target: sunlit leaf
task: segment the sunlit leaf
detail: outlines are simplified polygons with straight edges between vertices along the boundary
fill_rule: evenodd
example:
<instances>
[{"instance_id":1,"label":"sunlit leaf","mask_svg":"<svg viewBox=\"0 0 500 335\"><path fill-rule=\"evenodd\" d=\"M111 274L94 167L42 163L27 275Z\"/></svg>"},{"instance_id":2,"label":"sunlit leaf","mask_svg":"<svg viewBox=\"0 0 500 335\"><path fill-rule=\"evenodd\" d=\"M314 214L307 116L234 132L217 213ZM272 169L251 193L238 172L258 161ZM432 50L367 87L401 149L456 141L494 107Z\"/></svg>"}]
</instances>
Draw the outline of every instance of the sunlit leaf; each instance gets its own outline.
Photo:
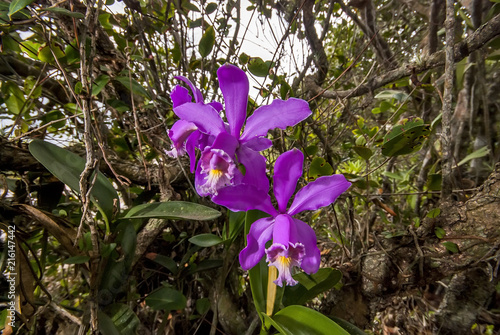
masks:
<instances>
[{"instance_id":1,"label":"sunlit leaf","mask_svg":"<svg viewBox=\"0 0 500 335\"><path fill-rule=\"evenodd\" d=\"M189 202L177 201L171 201L169 202L162 202L143 204L131 208L121 219L157 218L170 219L206 220L212 220L220 216L222 214L214 209L198 204Z\"/></svg>"},{"instance_id":2,"label":"sunlit leaf","mask_svg":"<svg viewBox=\"0 0 500 335\"><path fill-rule=\"evenodd\" d=\"M310 275L303 272L294 275L293 278L300 282L298 285L292 286L286 286L283 298L283 303L285 306L294 305L301 305L314 298L320 294L334 287L339 282L342 277L342 273L338 270L331 268L321 268L317 273Z\"/></svg>"},{"instance_id":3,"label":"sunlit leaf","mask_svg":"<svg viewBox=\"0 0 500 335\"><path fill-rule=\"evenodd\" d=\"M308 179L309 181L313 181L318 178L322 176L327 176L333 174L333 169L329 163L325 161L325 159L321 157L315 157L311 163L308 174Z\"/></svg>"},{"instance_id":4,"label":"sunlit leaf","mask_svg":"<svg viewBox=\"0 0 500 335\"><path fill-rule=\"evenodd\" d=\"M146 97L146 98L150 98L150 97L149 93L145 90L143 86L138 83L135 79L125 76L121 76L113 78L122 84L128 89L132 92L136 93L136 92Z\"/></svg>"},{"instance_id":5,"label":"sunlit leaf","mask_svg":"<svg viewBox=\"0 0 500 335\"><path fill-rule=\"evenodd\" d=\"M312 309L303 306L291 305L281 310L270 318L279 326L279 330L281 334L290 335L349 335L349 333L333 321L324 315Z\"/></svg>"},{"instance_id":6,"label":"sunlit leaf","mask_svg":"<svg viewBox=\"0 0 500 335\"><path fill-rule=\"evenodd\" d=\"M460 166L470 161L471 160L483 157L488 155L489 154L489 150L487 146L485 146L481 148L468 155L457 164L457 166Z\"/></svg>"},{"instance_id":7,"label":"sunlit leaf","mask_svg":"<svg viewBox=\"0 0 500 335\"><path fill-rule=\"evenodd\" d=\"M458 245L455 243L447 241L441 243L446 247L446 249L449 251L453 253L457 253L459 252Z\"/></svg>"},{"instance_id":8,"label":"sunlit leaf","mask_svg":"<svg viewBox=\"0 0 500 335\"><path fill-rule=\"evenodd\" d=\"M223 238L222 240L219 236L212 234L200 234L189 238L189 242L202 247L209 247L217 245L223 242Z\"/></svg>"},{"instance_id":9,"label":"sunlit leaf","mask_svg":"<svg viewBox=\"0 0 500 335\"><path fill-rule=\"evenodd\" d=\"M89 256L79 255L80 256L75 256L67 258L63 263L64 264L82 264L87 262L91 259L90 258Z\"/></svg>"},{"instance_id":10,"label":"sunlit leaf","mask_svg":"<svg viewBox=\"0 0 500 335\"><path fill-rule=\"evenodd\" d=\"M409 154L419 150L430 132L430 127L428 124L424 124L423 120L419 118L409 118L403 120L401 123L393 127L389 133L384 136L382 148L382 154L391 157Z\"/></svg>"},{"instance_id":11,"label":"sunlit leaf","mask_svg":"<svg viewBox=\"0 0 500 335\"><path fill-rule=\"evenodd\" d=\"M211 52L213 48L215 41L215 32L213 27L209 26L205 31L200 41L199 46L199 51L201 56L203 57L207 57Z\"/></svg>"},{"instance_id":12,"label":"sunlit leaf","mask_svg":"<svg viewBox=\"0 0 500 335\"><path fill-rule=\"evenodd\" d=\"M10 17L15 13L16 13L32 3L35 0L14 0L10 3L9 7L8 16Z\"/></svg>"}]
</instances>

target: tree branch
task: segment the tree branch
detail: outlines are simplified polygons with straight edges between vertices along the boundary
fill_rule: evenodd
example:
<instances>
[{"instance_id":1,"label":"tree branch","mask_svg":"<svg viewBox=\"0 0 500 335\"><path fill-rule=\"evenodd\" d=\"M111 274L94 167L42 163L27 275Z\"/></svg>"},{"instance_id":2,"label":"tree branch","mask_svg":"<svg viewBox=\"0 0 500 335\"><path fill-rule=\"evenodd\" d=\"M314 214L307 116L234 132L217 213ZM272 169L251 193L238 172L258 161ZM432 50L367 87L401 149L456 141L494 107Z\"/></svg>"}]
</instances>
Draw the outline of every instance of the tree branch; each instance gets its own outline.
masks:
<instances>
[{"instance_id":1,"label":"tree branch","mask_svg":"<svg viewBox=\"0 0 500 335\"><path fill-rule=\"evenodd\" d=\"M406 64L381 76L375 76L368 80L367 83L353 89L341 91L329 90L323 89L314 82L314 78L309 76L304 79L306 90L310 91L314 96L318 95L324 98L333 99L361 96L402 78L410 76L413 71L418 74L430 69L445 65L445 51L442 50L424 58L419 64ZM481 48L495 37L500 35L500 14L499 14L483 25L461 42L456 44L454 50L454 61L458 62L468 56L473 52Z\"/></svg>"}]
</instances>

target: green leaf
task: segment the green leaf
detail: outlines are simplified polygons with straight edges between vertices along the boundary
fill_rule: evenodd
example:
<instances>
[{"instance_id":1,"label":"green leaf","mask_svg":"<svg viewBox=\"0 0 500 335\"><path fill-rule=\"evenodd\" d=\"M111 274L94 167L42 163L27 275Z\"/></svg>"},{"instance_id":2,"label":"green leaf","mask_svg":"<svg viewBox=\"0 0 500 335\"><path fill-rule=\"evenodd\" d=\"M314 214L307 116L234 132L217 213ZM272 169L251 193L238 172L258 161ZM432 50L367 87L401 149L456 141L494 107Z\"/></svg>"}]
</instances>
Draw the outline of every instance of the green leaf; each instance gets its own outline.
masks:
<instances>
[{"instance_id":1,"label":"green leaf","mask_svg":"<svg viewBox=\"0 0 500 335\"><path fill-rule=\"evenodd\" d=\"M110 81L110 77L106 75L99 75L95 80L95 85L92 86L92 94L93 96L97 96L108 83Z\"/></svg>"},{"instance_id":2,"label":"green leaf","mask_svg":"<svg viewBox=\"0 0 500 335\"><path fill-rule=\"evenodd\" d=\"M254 75L260 77L266 77L269 73L270 69L275 65L271 61L267 61L265 62L259 57L252 57L249 61L247 66L249 71Z\"/></svg>"},{"instance_id":3,"label":"green leaf","mask_svg":"<svg viewBox=\"0 0 500 335\"><path fill-rule=\"evenodd\" d=\"M301 305L314 298L320 294L334 287L339 282L342 277L342 273L338 270L331 268L321 268L316 274L309 275L303 272L294 275L293 278L299 282L299 284L292 286L286 286L283 298L283 303L285 306L294 305Z\"/></svg>"},{"instance_id":4,"label":"green leaf","mask_svg":"<svg viewBox=\"0 0 500 335\"><path fill-rule=\"evenodd\" d=\"M435 208L431 210L427 213L427 217L430 218L435 218L440 215L440 208Z\"/></svg>"},{"instance_id":5,"label":"green leaf","mask_svg":"<svg viewBox=\"0 0 500 335\"><path fill-rule=\"evenodd\" d=\"M319 177L322 176L327 176L332 174L333 173L333 169L331 165L327 162L326 162L324 158L319 157L315 157L311 163L308 174L308 181L313 181Z\"/></svg>"},{"instance_id":6,"label":"green leaf","mask_svg":"<svg viewBox=\"0 0 500 335\"><path fill-rule=\"evenodd\" d=\"M214 269L219 268L223 266L223 261L219 259L220 260L214 259L207 259L202 261L198 264L192 264L191 267L188 272L190 275L195 273Z\"/></svg>"},{"instance_id":7,"label":"green leaf","mask_svg":"<svg viewBox=\"0 0 500 335\"><path fill-rule=\"evenodd\" d=\"M207 14L211 14L212 13L217 9L218 5L216 3L210 2L212 3L208 3L205 9L205 13Z\"/></svg>"},{"instance_id":8,"label":"green leaf","mask_svg":"<svg viewBox=\"0 0 500 335\"><path fill-rule=\"evenodd\" d=\"M489 149L486 147L488 146L485 146L481 148L468 155L457 164L457 166L460 166L466 163L471 160L483 157L488 155L489 153Z\"/></svg>"},{"instance_id":9,"label":"green leaf","mask_svg":"<svg viewBox=\"0 0 500 335\"><path fill-rule=\"evenodd\" d=\"M446 233L444 229L440 227L435 227L435 235L440 239L441 239L446 236Z\"/></svg>"},{"instance_id":10,"label":"green leaf","mask_svg":"<svg viewBox=\"0 0 500 335\"><path fill-rule=\"evenodd\" d=\"M395 99L399 101L404 101L408 96L408 94L402 91L394 90L386 90L379 93L374 98L387 100L391 99Z\"/></svg>"},{"instance_id":11,"label":"green leaf","mask_svg":"<svg viewBox=\"0 0 500 335\"><path fill-rule=\"evenodd\" d=\"M401 121L401 124L396 125L392 129L384 138L382 148L382 154L391 157L409 154L420 150L423 143L430 133L430 126L424 123L422 119L418 118L409 118Z\"/></svg>"},{"instance_id":12,"label":"green leaf","mask_svg":"<svg viewBox=\"0 0 500 335\"><path fill-rule=\"evenodd\" d=\"M210 300L207 298L203 298L196 300L196 309L198 312L198 313L202 315L206 313L210 310Z\"/></svg>"},{"instance_id":13,"label":"green leaf","mask_svg":"<svg viewBox=\"0 0 500 335\"><path fill-rule=\"evenodd\" d=\"M58 7L46 7L48 8L43 8L42 11L44 11L56 13L72 17L78 19L84 19L85 15L83 13L77 12L73 12L64 8Z\"/></svg>"},{"instance_id":14,"label":"green leaf","mask_svg":"<svg viewBox=\"0 0 500 335\"><path fill-rule=\"evenodd\" d=\"M428 190L433 191L439 191L441 190L442 180L442 175L440 174L429 174L427 180L427 186Z\"/></svg>"},{"instance_id":15,"label":"green leaf","mask_svg":"<svg viewBox=\"0 0 500 335\"><path fill-rule=\"evenodd\" d=\"M241 211L242 212L237 212L229 211L228 214L228 221L227 230L225 224L223 231L223 236L227 239L232 241L239 235L242 230L244 226L245 220L245 212Z\"/></svg>"},{"instance_id":16,"label":"green leaf","mask_svg":"<svg viewBox=\"0 0 500 335\"><path fill-rule=\"evenodd\" d=\"M127 76L120 76L113 78L125 86L130 91L136 93L136 92L140 94L149 99L150 99L150 97L149 93L145 90L143 86L142 86L134 79Z\"/></svg>"},{"instance_id":17,"label":"green leaf","mask_svg":"<svg viewBox=\"0 0 500 335\"><path fill-rule=\"evenodd\" d=\"M40 61L48 63L55 63L54 55L58 60L64 57L65 55L64 51L60 45L56 43L51 43L50 45L44 44L38 51L38 52L37 56Z\"/></svg>"},{"instance_id":18,"label":"green leaf","mask_svg":"<svg viewBox=\"0 0 500 335\"><path fill-rule=\"evenodd\" d=\"M147 257L150 259L159 264L163 266L169 270L175 275L178 271L177 263L171 258L163 255L157 254L153 257Z\"/></svg>"},{"instance_id":19,"label":"green leaf","mask_svg":"<svg viewBox=\"0 0 500 335\"><path fill-rule=\"evenodd\" d=\"M180 292L174 289L167 287L163 287L155 291L146 297L145 301L148 306L155 310L162 310L166 311L184 309L186 306L186 299L184 295Z\"/></svg>"},{"instance_id":20,"label":"green leaf","mask_svg":"<svg viewBox=\"0 0 500 335\"><path fill-rule=\"evenodd\" d=\"M65 260L64 260L63 264L82 264L87 262L91 259L90 258L89 256L82 255L78 255L80 256L76 256L70 257Z\"/></svg>"},{"instance_id":21,"label":"green leaf","mask_svg":"<svg viewBox=\"0 0 500 335\"><path fill-rule=\"evenodd\" d=\"M348 335L350 334L332 320L320 313L312 309L302 306L293 305L286 307L270 318L279 326L281 334L290 335Z\"/></svg>"},{"instance_id":22,"label":"green leaf","mask_svg":"<svg viewBox=\"0 0 500 335\"><path fill-rule=\"evenodd\" d=\"M365 160L369 160L370 158L373 154L372 150L366 147L362 146L354 146L353 148L355 152Z\"/></svg>"},{"instance_id":23,"label":"green leaf","mask_svg":"<svg viewBox=\"0 0 500 335\"><path fill-rule=\"evenodd\" d=\"M449 251L453 253L458 253L459 251L458 245L455 243L447 241L441 243L446 247L446 249Z\"/></svg>"},{"instance_id":24,"label":"green leaf","mask_svg":"<svg viewBox=\"0 0 500 335\"><path fill-rule=\"evenodd\" d=\"M107 315L111 316L111 320L118 331L122 335L135 335L140 324L140 321L136 314L128 305L122 304L117 303L105 308ZM107 333L102 332L106 335Z\"/></svg>"},{"instance_id":25,"label":"green leaf","mask_svg":"<svg viewBox=\"0 0 500 335\"><path fill-rule=\"evenodd\" d=\"M121 335L119 330L116 327L113 322L111 318L98 308L98 321L100 333L104 334L115 335Z\"/></svg>"},{"instance_id":26,"label":"green leaf","mask_svg":"<svg viewBox=\"0 0 500 335\"><path fill-rule=\"evenodd\" d=\"M24 92L15 84L11 82L6 82L8 83L3 84L2 91L6 90L5 91L9 93L9 97L4 101L9 111L10 112L15 115L18 115L23 112L23 107L27 101L24 96Z\"/></svg>"},{"instance_id":27,"label":"green leaf","mask_svg":"<svg viewBox=\"0 0 500 335\"><path fill-rule=\"evenodd\" d=\"M211 52L213 48L215 41L215 32L213 26L208 26L203 35L200 41L199 46L199 51L202 58L207 57Z\"/></svg>"},{"instance_id":28,"label":"green leaf","mask_svg":"<svg viewBox=\"0 0 500 335\"><path fill-rule=\"evenodd\" d=\"M366 333L352 324L345 320L332 316L328 317L331 319L335 322L345 330L351 335L366 335Z\"/></svg>"},{"instance_id":29,"label":"green leaf","mask_svg":"<svg viewBox=\"0 0 500 335\"><path fill-rule=\"evenodd\" d=\"M168 202L158 202L139 205L131 208L121 219L138 219L151 218L174 219L201 220L213 220L221 215L221 213L214 209L198 204L189 202L177 201L172 201Z\"/></svg>"},{"instance_id":30,"label":"green leaf","mask_svg":"<svg viewBox=\"0 0 500 335\"><path fill-rule=\"evenodd\" d=\"M33 0L14 0L10 3L9 7L8 16L10 17L17 12L21 10L35 1Z\"/></svg>"},{"instance_id":31,"label":"green leaf","mask_svg":"<svg viewBox=\"0 0 500 335\"><path fill-rule=\"evenodd\" d=\"M223 239L216 235L212 234L201 234L192 237L188 240L189 242L198 246L205 247L209 247L217 245L223 242Z\"/></svg>"},{"instance_id":32,"label":"green leaf","mask_svg":"<svg viewBox=\"0 0 500 335\"><path fill-rule=\"evenodd\" d=\"M29 149L32 155L48 170L63 183L67 185L76 192L80 191L79 186L80 176L84 169L85 165L85 159L67 150L50 143L39 140L34 140L29 144ZM117 193L108 179L99 171L97 178L91 192L91 200L97 204L102 210L109 220L111 219L114 209L114 205L119 206L118 197Z\"/></svg>"}]
</instances>

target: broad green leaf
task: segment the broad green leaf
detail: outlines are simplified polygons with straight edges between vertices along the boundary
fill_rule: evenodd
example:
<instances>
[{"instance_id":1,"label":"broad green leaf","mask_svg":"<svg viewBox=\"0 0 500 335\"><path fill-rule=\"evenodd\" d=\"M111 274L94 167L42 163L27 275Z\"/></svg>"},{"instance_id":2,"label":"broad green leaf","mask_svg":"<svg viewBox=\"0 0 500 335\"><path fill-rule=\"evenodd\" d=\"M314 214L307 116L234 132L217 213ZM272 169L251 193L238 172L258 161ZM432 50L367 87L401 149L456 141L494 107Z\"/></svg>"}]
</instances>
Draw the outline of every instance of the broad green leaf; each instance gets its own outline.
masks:
<instances>
[{"instance_id":1,"label":"broad green leaf","mask_svg":"<svg viewBox=\"0 0 500 335\"><path fill-rule=\"evenodd\" d=\"M10 17L14 14L21 10L35 1L33 0L14 0L10 3L9 8L8 16Z\"/></svg>"},{"instance_id":2,"label":"broad green leaf","mask_svg":"<svg viewBox=\"0 0 500 335\"><path fill-rule=\"evenodd\" d=\"M133 335L137 334L137 330L140 324L140 321L136 314L128 305L122 304L117 303L113 304L105 309L106 314L110 317L114 325L121 335ZM102 332L106 335L107 333Z\"/></svg>"},{"instance_id":3,"label":"broad green leaf","mask_svg":"<svg viewBox=\"0 0 500 335\"><path fill-rule=\"evenodd\" d=\"M236 212L228 211L228 223L227 227L225 224L223 231L223 236L227 239L232 241L233 240L239 235L242 230L244 226L245 220L245 212Z\"/></svg>"},{"instance_id":4,"label":"broad green leaf","mask_svg":"<svg viewBox=\"0 0 500 335\"><path fill-rule=\"evenodd\" d=\"M189 202L177 201L171 201L169 202L158 202L139 205L131 208L121 219L157 218L168 219L206 220L212 220L220 216L222 214L214 209L198 204Z\"/></svg>"},{"instance_id":5,"label":"broad green leaf","mask_svg":"<svg viewBox=\"0 0 500 335\"><path fill-rule=\"evenodd\" d=\"M56 43L51 43L50 45L44 44L38 51L38 52L37 56L40 61L48 63L55 63L54 55L57 59L63 58L65 55L64 51L60 45Z\"/></svg>"},{"instance_id":6,"label":"broad green leaf","mask_svg":"<svg viewBox=\"0 0 500 335\"><path fill-rule=\"evenodd\" d=\"M211 2L212 3L208 3L205 9L206 14L210 14L214 12L217 8L219 6L215 3Z\"/></svg>"},{"instance_id":7,"label":"broad green leaf","mask_svg":"<svg viewBox=\"0 0 500 335\"><path fill-rule=\"evenodd\" d=\"M430 132L430 126L424 123L422 119L418 118L409 118L401 121L401 124L394 126L390 132L386 134L383 140L382 151L383 155L391 157L413 153L419 150Z\"/></svg>"},{"instance_id":8,"label":"broad green leaf","mask_svg":"<svg viewBox=\"0 0 500 335\"><path fill-rule=\"evenodd\" d=\"M95 85L92 86L92 95L95 96L99 94L102 90L108 83L110 81L110 77L106 75L99 75L95 80Z\"/></svg>"},{"instance_id":9,"label":"broad green leaf","mask_svg":"<svg viewBox=\"0 0 500 335\"><path fill-rule=\"evenodd\" d=\"M223 239L216 235L212 234L202 234L191 237L188 241L190 241L189 242L202 247L209 247L217 245L223 242Z\"/></svg>"},{"instance_id":10,"label":"broad green leaf","mask_svg":"<svg viewBox=\"0 0 500 335\"><path fill-rule=\"evenodd\" d=\"M166 287L162 287L147 296L145 300L148 306L155 310L162 310L166 311L184 309L186 306L186 299L182 293L174 289Z\"/></svg>"},{"instance_id":11,"label":"broad green leaf","mask_svg":"<svg viewBox=\"0 0 500 335\"><path fill-rule=\"evenodd\" d=\"M363 158L365 160L369 160L370 158L373 154L372 150L364 146L354 146L353 148L357 154Z\"/></svg>"},{"instance_id":12,"label":"broad green leaf","mask_svg":"<svg viewBox=\"0 0 500 335\"><path fill-rule=\"evenodd\" d=\"M177 263L171 258L163 255L158 254L154 254L150 257L149 254L146 257L163 266L169 270L175 275L178 271Z\"/></svg>"},{"instance_id":13,"label":"broad green leaf","mask_svg":"<svg viewBox=\"0 0 500 335\"><path fill-rule=\"evenodd\" d=\"M271 61L267 61L265 62L259 57L252 57L249 61L247 66L249 71L254 75L260 77L266 77L269 73L270 69L275 65Z\"/></svg>"},{"instance_id":14,"label":"broad green leaf","mask_svg":"<svg viewBox=\"0 0 500 335\"><path fill-rule=\"evenodd\" d=\"M45 141L39 140L34 140L29 144L29 149L32 155L48 170L63 183L67 185L76 192L80 191L79 186L80 176L84 169L85 165L85 159L67 150ZM118 196L116 191L108 179L99 171L97 178L91 192L91 198L102 210L109 220L112 218L115 201L118 207Z\"/></svg>"},{"instance_id":15,"label":"broad green leaf","mask_svg":"<svg viewBox=\"0 0 500 335\"><path fill-rule=\"evenodd\" d=\"M331 175L334 172L333 169L329 163L324 160L326 159L319 157L315 157L311 163L308 174L308 181L313 181L318 178L318 177Z\"/></svg>"},{"instance_id":16,"label":"broad green leaf","mask_svg":"<svg viewBox=\"0 0 500 335\"><path fill-rule=\"evenodd\" d=\"M15 84L11 82L6 82L8 83L3 84L2 91L6 90L9 94L9 97L4 101L7 106L8 110L13 114L18 115L25 110L25 106L26 100L24 96L24 92Z\"/></svg>"},{"instance_id":17,"label":"broad green leaf","mask_svg":"<svg viewBox=\"0 0 500 335\"><path fill-rule=\"evenodd\" d=\"M489 153L489 149L486 147L488 146L485 146L481 148L468 155L457 164L457 166L460 166L466 163L471 160L483 157L488 155Z\"/></svg>"},{"instance_id":18,"label":"broad green leaf","mask_svg":"<svg viewBox=\"0 0 500 335\"><path fill-rule=\"evenodd\" d=\"M329 316L330 320L331 319L335 322L345 330L351 335L366 335L366 333L357 327L347 321L333 316Z\"/></svg>"},{"instance_id":19,"label":"broad green leaf","mask_svg":"<svg viewBox=\"0 0 500 335\"><path fill-rule=\"evenodd\" d=\"M78 19L82 19L86 16L82 13L78 12L73 12L64 8L58 7L46 7L48 8L43 8L42 11L44 11L56 13L72 17Z\"/></svg>"},{"instance_id":20,"label":"broad green leaf","mask_svg":"<svg viewBox=\"0 0 500 335\"><path fill-rule=\"evenodd\" d=\"M309 275L303 272L294 275L293 278L299 282L299 284L292 286L286 286L283 298L283 303L285 306L294 305L301 305L314 298L320 294L334 287L339 282L342 277L342 273L338 270L331 268L321 268L316 274Z\"/></svg>"},{"instance_id":21,"label":"broad green leaf","mask_svg":"<svg viewBox=\"0 0 500 335\"><path fill-rule=\"evenodd\" d=\"M213 48L215 41L215 32L213 26L209 26L205 31L200 41L199 46L199 51L202 58L207 57L211 52Z\"/></svg>"},{"instance_id":22,"label":"broad green leaf","mask_svg":"<svg viewBox=\"0 0 500 335\"><path fill-rule=\"evenodd\" d=\"M441 210L439 209L441 208L435 208L431 210L427 213L427 217L430 218L435 218L440 215Z\"/></svg>"},{"instance_id":23,"label":"broad green leaf","mask_svg":"<svg viewBox=\"0 0 500 335\"><path fill-rule=\"evenodd\" d=\"M436 236L440 239L441 239L446 236L446 232L443 228L439 227L435 227L435 230L434 231Z\"/></svg>"},{"instance_id":24,"label":"broad green leaf","mask_svg":"<svg viewBox=\"0 0 500 335\"><path fill-rule=\"evenodd\" d=\"M196 309L200 315L202 315L206 313L210 310L210 300L207 298L196 299Z\"/></svg>"},{"instance_id":25,"label":"broad green leaf","mask_svg":"<svg viewBox=\"0 0 500 335\"><path fill-rule=\"evenodd\" d=\"M318 152L318 146L316 145L311 145L305 148L305 153L306 151L307 155L313 156L314 155Z\"/></svg>"},{"instance_id":26,"label":"broad green leaf","mask_svg":"<svg viewBox=\"0 0 500 335\"><path fill-rule=\"evenodd\" d=\"M449 251L453 253L457 253L459 252L458 245L455 243L447 241L441 243L446 247L446 249Z\"/></svg>"},{"instance_id":27,"label":"broad green leaf","mask_svg":"<svg viewBox=\"0 0 500 335\"><path fill-rule=\"evenodd\" d=\"M442 175L440 174L429 174L428 177L427 182L427 186L428 190L433 191L439 191L441 190L442 180Z\"/></svg>"},{"instance_id":28,"label":"broad green leaf","mask_svg":"<svg viewBox=\"0 0 500 335\"><path fill-rule=\"evenodd\" d=\"M67 258L63 263L64 264L82 264L87 262L90 260L90 256L80 255L79 256L75 256Z\"/></svg>"},{"instance_id":29,"label":"broad green leaf","mask_svg":"<svg viewBox=\"0 0 500 335\"><path fill-rule=\"evenodd\" d=\"M150 99L150 97L149 93L145 90L143 86L142 86L134 79L127 76L121 76L113 78L122 84L128 89L132 92L136 93L136 92L140 94L149 99Z\"/></svg>"},{"instance_id":30,"label":"broad green leaf","mask_svg":"<svg viewBox=\"0 0 500 335\"><path fill-rule=\"evenodd\" d=\"M117 329L112 320L109 316L105 314L102 310L98 309L98 321L100 333L110 335L121 335L119 330Z\"/></svg>"},{"instance_id":31,"label":"broad green leaf","mask_svg":"<svg viewBox=\"0 0 500 335\"><path fill-rule=\"evenodd\" d=\"M281 328L280 333L286 335L349 335L349 333L332 320L320 313L312 309L303 306L291 305L276 313L276 314L270 318Z\"/></svg>"}]
</instances>

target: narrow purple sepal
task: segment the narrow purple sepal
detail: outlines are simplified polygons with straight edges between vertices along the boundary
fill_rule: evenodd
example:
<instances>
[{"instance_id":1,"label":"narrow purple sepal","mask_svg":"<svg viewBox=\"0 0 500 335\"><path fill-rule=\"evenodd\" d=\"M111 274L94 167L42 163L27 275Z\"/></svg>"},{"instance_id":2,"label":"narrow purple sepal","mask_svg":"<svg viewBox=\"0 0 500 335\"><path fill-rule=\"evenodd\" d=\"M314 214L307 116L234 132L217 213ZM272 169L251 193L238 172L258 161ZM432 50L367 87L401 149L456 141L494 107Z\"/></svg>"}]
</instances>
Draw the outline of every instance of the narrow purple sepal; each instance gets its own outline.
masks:
<instances>
[{"instance_id":1,"label":"narrow purple sepal","mask_svg":"<svg viewBox=\"0 0 500 335\"><path fill-rule=\"evenodd\" d=\"M170 129L168 133L169 137L172 142L172 149L169 151L165 151L168 155L175 158L184 155L186 152L185 147L185 143L187 139L193 132L197 130L196 125L190 122L183 120L178 120Z\"/></svg>"},{"instance_id":2,"label":"narrow purple sepal","mask_svg":"<svg viewBox=\"0 0 500 335\"><path fill-rule=\"evenodd\" d=\"M175 76L174 78L182 81L186 83L190 88L194 96L196 104L197 103L203 103L204 101L203 96L201 92L190 80L185 77L181 76Z\"/></svg>"},{"instance_id":3,"label":"narrow purple sepal","mask_svg":"<svg viewBox=\"0 0 500 335\"><path fill-rule=\"evenodd\" d=\"M238 139L246 116L249 88L249 81L244 71L233 65L229 64L225 64L218 69L217 74L219 82L219 86L224 98L225 111L226 117L230 126L230 133Z\"/></svg>"},{"instance_id":4,"label":"narrow purple sepal","mask_svg":"<svg viewBox=\"0 0 500 335\"><path fill-rule=\"evenodd\" d=\"M304 157L301 151L297 149L293 149L284 153L278 157L275 163L275 170L273 178L274 180L274 192L278 205L278 209L280 213L284 213L287 208L288 202L295 191L298 181L302 174L303 162Z\"/></svg>"},{"instance_id":5,"label":"narrow purple sepal","mask_svg":"<svg viewBox=\"0 0 500 335\"><path fill-rule=\"evenodd\" d=\"M192 98L189 92L186 88L179 85L176 85L170 94L170 98L171 98L173 104L173 108L177 107L185 103L193 101L192 100Z\"/></svg>"},{"instance_id":6,"label":"narrow purple sepal","mask_svg":"<svg viewBox=\"0 0 500 335\"><path fill-rule=\"evenodd\" d=\"M303 100L294 98L291 98L285 101L278 99L275 100L269 105L259 107L255 111L247 120L245 128L241 138L243 141L251 139L255 137L265 136L269 130L274 128L285 129L289 126L293 126L302 121L312 114L312 113L307 102Z\"/></svg>"},{"instance_id":7,"label":"narrow purple sepal","mask_svg":"<svg viewBox=\"0 0 500 335\"><path fill-rule=\"evenodd\" d=\"M352 185L350 184L342 174L336 174L338 175L323 176L308 184L297 192L292 204L287 212L292 216L306 210L316 210L320 208L331 204L344 192Z\"/></svg>"},{"instance_id":8,"label":"narrow purple sepal","mask_svg":"<svg viewBox=\"0 0 500 335\"><path fill-rule=\"evenodd\" d=\"M271 239L273 224L273 217L268 217L257 220L253 222L250 228L249 234L247 236L247 246L240 252L239 256L239 260L241 265L244 270L248 270L257 265L264 255L265 253L265 243Z\"/></svg>"}]
</instances>

